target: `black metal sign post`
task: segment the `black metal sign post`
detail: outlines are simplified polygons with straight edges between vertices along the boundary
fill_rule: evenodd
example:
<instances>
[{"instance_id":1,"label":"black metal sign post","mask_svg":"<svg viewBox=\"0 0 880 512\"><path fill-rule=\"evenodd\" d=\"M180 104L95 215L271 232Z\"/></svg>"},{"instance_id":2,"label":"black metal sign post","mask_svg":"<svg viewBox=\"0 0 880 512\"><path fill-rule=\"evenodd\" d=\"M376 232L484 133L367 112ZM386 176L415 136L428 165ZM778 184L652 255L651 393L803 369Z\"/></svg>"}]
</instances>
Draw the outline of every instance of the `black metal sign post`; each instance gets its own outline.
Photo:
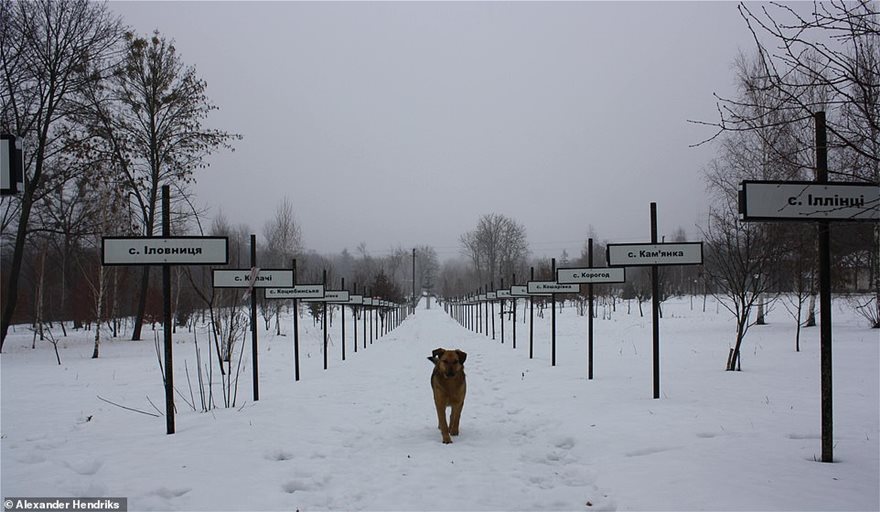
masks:
<instances>
[{"instance_id":1,"label":"black metal sign post","mask_svg":"<svg viewBox=\"0 0 880 512\"><path fill-rule=\"evenodd\" d=\"M512 336L512 348L516 350L516 318L518 306L517 301L517 297L512 294L513 314L512 321L513 319ZM512 287L516 282L516 276L514 273L512 276Z\"/></svg>"},{"instance_id":2,"label":"black metal sign post","mask_svg":"<svg viewBox=\"0 0 880 512\"><path fill-rule=\"evenodd\" d=\"M594 284L603 283L620 283L625 282L625 269L621 267L609 267L593 268L593 241L591 237L588 241L588 268L557 268L556 281L561 284L587 284L588 290L588 306L589 310L588 321L588 381L593 379L593 332Z\"/></svg>"},{"instance_id":3,"label":"black metal sign post","mask_svg":"<svg viewBox=\"0 0 880 512\"><path fill-rule=\"evenodd\" d=\"M354 340L353 347L355 354L358 350L357 333L357 309L354 305L352 308L353 326L353 336ZM353 288L353 294L357 295L357 283L354 283Z\"/></svg>"},{"instance_id":4,"label":"black metal sign post","mask_svg":"<svg viewBox=\"0 0 880 512\"><path fill-rule=\"evenodd\" d=\"M551 366L556 366L556 309L555 307L556 303L556 295L555 293L551 295ZM556 275L556 258L551 258L551 275Z\"/></svg>"},{"instance_id":5,"label":"black metal sign post","mask_svg":"<svg viewBox=\"0 0 880 512\"><path fill-rule=\"evenodd\" d=\"M226 265L228 261L228 237L171 237L170 232L170 199L169 186L165 185L161 189L162 213L162 237L102 237L102 266L157 265L162 266L163 301L164 379L165 383L166 419L167 434L175 434L175 408L174 403L172 321L170 269L172 265Z\"/></svg>"},{"instance_id":6,"label":"black metal sign post","mask_svg":"<svg viewBox=\"0 0 880 512\"><path fill-rule=\"evenodd\" d=\"M295 380L297 383L300 379L299 348L298 323L299 311L299 302L297 298L293 298L293 308L294 354ZM293 284L296 285L297 263L296 259L293 259Z\"/></svg>"},{"instance_id":7,"label":"black metal sign post","mask_svg":"<svg viewBox=\"0 0 880 512\"><path fill-rule=\"evenodd\" d=\"M342 361L346 361L345 338L345 304L343 303L340 305L341 309L341 331ZM341 278L341 289L345 290L345 282L344 278Z\"/></svg>"},{"instance_id":8,"label":"black metal sign post","mask_svg":"<svg viewBox=\"0 0 880 512\"><path fill-rule=\"evenodd\" d=\"M293 303L293 341L294 363L294 373L295 381L300 381L299 358L299 338L298 333L299 299L312 299L324 297L325 290L323 285L296 285L296 261L294 258L292 268L291 287L281 288L266 288L265 293L266 299L292 299Z\"/></svg>"},{"instance_id":9,"label":"black metal sign post","mask_svg":"<svg viewBox=\"0 0 880 512\"><path fill-rule=\"evenodd\" d=\"M529 308L530 312L529 331L529 359L533 359L534 349L534 297L529 297ZM530 272L531 280L534 280L534 267L530 267Z\"/></svg>"},{"instance_id":10,"label":"black metal sign post","mask_svg":"<svg viewBox=\"0 0 880 512\"><path fill-rule=\"evenodd\" d=\"M577 293L579 290L579 285L569 284L560 284L554 281L531 281L527 283L527 290L530 295L537 295L550 296L552 305L551 340L551 365L556 366L556 333L555 310L555 295L558 293ZM552 261L552 269L555 274L555 258Z\"/></svg>"},{"instance_id":11,"label":"black metal sign post","mask_svg":"<svg viewBox=\"0 0 880 512\"><path fill-rule=\"evenodd\" d=\"M504 323L504 314L505 298L499 296L500 302L500 314L501 336L501 344L503 345L505 340ZM504 289L504 281L502 277L500 280L501 289Z\"/></svg>"},{"instance_id":12,"label":"black metal sign post","mask_svg":"<svg viewBox=\"0 0 880 512\"><path fill-rule=\"evenodd\" d=\"M830 238L830 222L835 221L862 221L877 222L880 218L880 183L828 183L828 174L826 120L824 112L816 112L814 116L816 147L816 178L814 182L754 181L743 181L740 188L739 207L742 221L807 221L817 223L818 230L820 318L820 361L822 444L822 462L833 462L832 354L831 273Z\"/></svg>"},{"instance_id":13,"label":"black metal sign post","mask_svg":"<svg viewBox=\"0 0 880 512\"><path fill-rule=\"evenodd\" d=\"M653 399L660 399L660 364L659 360L660 354L659 329L660 308L659 285L659 277L658 266L655 264L651 266L652 290L652 310L653 360ZM651 233L651 243L656 245L657 241L657 211L655 202L650 202L650 209Z\"/></svg>"},{"instance_id":14,"label":"black metal sign post","mask_svg":"<svg viewBox=\"0 0 880 512\"><path fill-rule=\"evenodd\" d=\"M650 205L651 225L651 244L608 244L606 250L606 257L608 266L651 266L652 284L653 385L653 399L660 399L660 356L659 319L660 305L658 267L669 265L690 265L703 263L703 249L702 242L669 243L657 243L657 212L656 203L652 201Z\"/></svg>"},{"instance_id":15,"label":"black metal sign post","mask_svg":"<svg viewBox=\"0 0 880 512\"><path fill-rule=\"evenodd\" d=\"M252 357L254 402L259 400L258 344L257 331L257 303L256 298L257 292L256 288L271 288L275 287L292 288L294 280L293 271L289 269L259 269L256 265L256 236L252 234L250 239L251 245L251 269L215 269L212 274L213 288L248 288L245 296L250 295L251 302L250 307L250 323L252 343Z\"/></svg>"},{"instance_id":16,"label":"black metal sign post","mask_svg":"<svg viewBox=\"0 0 880 512\"><path fill-rule=\"evenodd\" d=\"M251 306L250 309L251 334L252 338L253 376L253 397L254 401L259 401L259 395L258 348L257 321L257 292L255 287L251 286L250 291ZM257 269L256 254L256 234L250 234L250 245L251 253L250 255L252 272Z\"/></svg>"},{"instance_id":17,"label":"black metal sign post","mask_svg":"<svg viewBox=\"0 0 880 512\"><path fill-rule=\"evenodd\" d=\"M820 367L821 397L822 461L828 463L833 462L833 417L832 384L832 326L831 301L830 224L828 220L820 220L818 225L819 278L820 284ZM818 112L815 116L816 150L816 182L824 184L828 182L827 143L825 112Z\"/></svg>"},{"instance_id":18,"label":"black metal sign post","mask_svg":"<svg viewBox=\"0 0 880 512\"><path fill-rule=\"evenodd\" d=\"M324 370L328 370L329 336L328 309L331 304L341 304L349 302L350 298L350 292L343 290L323 290L323 297L319 298L303 299L304 302L321 304L324 343L323 344L323 358ZM325 284L327 279L326 274L326 270L324 270L322 280ZM344 348L343 350L343 361L344 359Z\"/></svg>"},{"instance_id":19,"label":"black metal sign post","mask_svg":"<svg viewBox=\"0 0 880 512\"><path fill-rule=\"evenodd\" d=\"M593 335L594 331L593 326L594 289L593 287L593 283L588 283L587 288L588 286L588 380L593 380L593 362L594 358L593 341ZM588 238L588 266L593 267L593 238Z\"/></svg>"},{"instance_id":20,"label":"black metal sign post","mask_svg":"<svg viewBox=\"0 0 880 512\"><path fill-rule=\"evenodd\" d=\"M163 323L164 345L165 374L166 424L167 435L175 433L175 410L173 396L174 389L173 382L173 346L172 335L171 286L170 265L162 264L163 297ZM166 184L162 189L162 237L170 237L170 207L169 188Z\"/></svg>"},{"instance_id":21,"label":"black metal sign post","mask_svg":"<svg viewBox=\"0 0 880 512\"><path fill-rule=\"evenodd\" d=\"M497 292L495 292L494 282L492 282L490 291L487 293L487 297L491 306L491 310L492 338L494 340L496 339L495 332L495 319L494 315L495 311L494 304L497 297ZM495 294L494 298L490 295Z\"/></svg>"}]
</instances>

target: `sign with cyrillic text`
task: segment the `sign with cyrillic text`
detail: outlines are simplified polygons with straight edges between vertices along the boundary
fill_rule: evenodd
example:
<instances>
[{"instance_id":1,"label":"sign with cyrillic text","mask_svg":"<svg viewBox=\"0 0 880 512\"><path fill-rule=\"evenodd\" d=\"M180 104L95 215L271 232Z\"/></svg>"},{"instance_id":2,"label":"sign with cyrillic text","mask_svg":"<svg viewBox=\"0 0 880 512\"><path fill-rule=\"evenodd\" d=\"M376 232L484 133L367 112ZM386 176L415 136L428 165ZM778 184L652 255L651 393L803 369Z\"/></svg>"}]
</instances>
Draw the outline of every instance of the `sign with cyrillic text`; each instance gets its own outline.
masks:
<instances>
[{"instance_id":1,"label":"sign with cyrillic text","mask_svg":"<svg viewBox=\"0 0 880 512\"><path fill-rule=\"evenodd\" d=\"M304 302L325 302L342 303L346 303L350 300L350 295L348 291L342 290L325 290L324 297L319 299L305 299Z\"/></svg>"},{"instance_id":2,"label":"sign with cyrillic text","mask_svg":"<svg viewBox=\"0 0 880 512\"><path fill-rule=\"evenodd\" d=\"M260 269L253 281L253 288L293 288L293 270L287 269ZM239 269L231 270L215 269L213 272L213 284L214 288L248 288L251 286L250 277L251 269Z\"/></svg>"},{"instance_id":3,"label":"sign with cyrillic text","mask_svg":"<svg viewBox=\"0 0 880 512\"><path fill-rule=\"evenodd\" d=\"M486 297L487 300L489 301L496 300L497 298L497 292L487 292Z\"/></svg>"},{"instance_id":4,"label":"sign with cyrillic text","mask_svg":"<svg viewBox=\"0 0 880 512\"><path fill-rule=\"evenodd\" d=\"M184 265L224 265L228 263L228 237L102 237L102 265L159 265L163 264Z\"/></svg>"},{"instance_id":5,"label":"sign with cyrillic text","mask_svg":"<svg viewBox=\"0 0 880 512\"><path fill-rule=\"evenodd\" d=\"M608 266L642 266L665 265L688 265L703 264L702 242L687 242L682 243L632 244L608 244L606 254Z\"/></svg>"},{"instance_id":6,"label":"sign with cyrillic text","mask_svg":"<svg viewBox=\"0 0 880 512\"><path fill-rule=\"evenodd\" d=\"M320 284L312 285L296 285L291 288L265 288L265 297L268 299L304 299L323 298L325 293L324 285Z\"/></svg>"},{"instance_id":7,"label":"sign with cyrillic text","mask_svg":"<svg viewBox=\"0 0 880 512\"><path fill-rule=\"evenodd\" d=\"M496 292L498 300L499 299L508 299L512 297L511 292L508 288L507 290L497 290Z\"/></svg>"},{"instance_id":8,"label":"sign with cyrillic text","mask_svg":"<svg viewBox=\"0 0 880 512\"><path fill-rule=\"evenodd\" d=\"M363 303L363 299L364 299L363 295L351 295L347 304L352 305L362 305Z\"/></svg>"},{"instance_id":9,"label":"sign with cyrillic text","mask_svg":"<svg viewBox=\"0 0 880 512\"><path fill-rule=\"evenodd\" d=\"M529 297L530 295L528 291L528 287L525 285L511 285L510 292L512 297Z\"/></svg>"},{"instance_id":10,"label":"sign with cyrillic text","mask_svg":"<svg viewBox=\"0 0 880 512\"><path fill-rule=\"evenodd\" d=\"M573 284L561 284L551 281L529 281L527 284L528 293L532 295L537 294L570 293L578 293L580 289L579 285Z\"/></svg>"},{"instance_id":11,"label":"sign with cyrillic text","mask_svg":"<svg viewBox=\"0 0 880 512\"><path fill-rule=\"evenodd\" d=\"M873 183L827 183L771 181L743 181L740 188L739 211L743 221L763 221L786 220L810 221L821 220L868 221L880 221L880 185Z\"/></svg>"},{"instance_id":12,"label":"sign with cyrillic text","mask_svg":"<svg viewBox=\"0 0 880 512\"><path fill-rule=\"evenodd\" d=\"M606 267L604 268L561 268L557 269L557 282L561 284L585 283L590 284L619 283L625 282L625 269L622 267Z\"/></svg>"}]
</instances>

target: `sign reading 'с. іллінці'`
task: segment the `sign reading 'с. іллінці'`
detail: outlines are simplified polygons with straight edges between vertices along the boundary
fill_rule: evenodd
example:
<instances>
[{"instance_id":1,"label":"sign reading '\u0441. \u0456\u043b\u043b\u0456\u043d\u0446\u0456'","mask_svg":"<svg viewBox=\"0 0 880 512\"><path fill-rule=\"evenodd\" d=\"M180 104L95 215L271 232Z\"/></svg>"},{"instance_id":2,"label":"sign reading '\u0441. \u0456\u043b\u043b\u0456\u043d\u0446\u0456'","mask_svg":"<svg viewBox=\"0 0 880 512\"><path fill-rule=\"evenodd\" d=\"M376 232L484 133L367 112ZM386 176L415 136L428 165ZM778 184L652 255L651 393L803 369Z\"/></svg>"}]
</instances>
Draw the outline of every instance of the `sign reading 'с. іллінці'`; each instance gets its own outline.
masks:
<instances>
[{"instance_id":1,"label":"sign reading '\u0441. \u0456\u043b\u043b\u0456\u043d\u0446\u0456'","mask_svg":"<svg viewBox=\"0 0 880 512\"><path fill-rule=\"evenodd\" d=\"M820 220L872 221L880 220L880 187L875 183L827 183L805 182L743 181L741 185L739 207L742 219L746 221L775 220L799 220L803 221Z\"/></svg>"}]
</instances>

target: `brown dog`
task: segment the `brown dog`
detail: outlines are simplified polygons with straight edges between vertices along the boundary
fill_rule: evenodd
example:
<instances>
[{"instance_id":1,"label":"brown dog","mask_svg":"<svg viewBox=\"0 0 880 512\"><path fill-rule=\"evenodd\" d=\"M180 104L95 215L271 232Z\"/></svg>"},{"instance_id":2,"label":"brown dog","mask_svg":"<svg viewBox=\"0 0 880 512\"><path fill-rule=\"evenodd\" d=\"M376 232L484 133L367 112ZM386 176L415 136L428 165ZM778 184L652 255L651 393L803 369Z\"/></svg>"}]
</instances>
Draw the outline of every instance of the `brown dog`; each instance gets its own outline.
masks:
<instances>
[{"instance_id":1,"label":"brown dog","mask_svg":"<svg viewBox=\"0 0 880 512\"><path fill-rule=\"evenodd\" d=\"M432 352L433 356L427 358L435 364L431 379L431 383L435 405L438 417L438 426L442 435L443 444L453 443L450 435L455 436L459 435L459 425L466 392L466 381L463 367L467 354L460 350L449 350L438 348ZM448 424L446 417L446 407L451 407L451 414Z\"/></svg>"}]
</instances>

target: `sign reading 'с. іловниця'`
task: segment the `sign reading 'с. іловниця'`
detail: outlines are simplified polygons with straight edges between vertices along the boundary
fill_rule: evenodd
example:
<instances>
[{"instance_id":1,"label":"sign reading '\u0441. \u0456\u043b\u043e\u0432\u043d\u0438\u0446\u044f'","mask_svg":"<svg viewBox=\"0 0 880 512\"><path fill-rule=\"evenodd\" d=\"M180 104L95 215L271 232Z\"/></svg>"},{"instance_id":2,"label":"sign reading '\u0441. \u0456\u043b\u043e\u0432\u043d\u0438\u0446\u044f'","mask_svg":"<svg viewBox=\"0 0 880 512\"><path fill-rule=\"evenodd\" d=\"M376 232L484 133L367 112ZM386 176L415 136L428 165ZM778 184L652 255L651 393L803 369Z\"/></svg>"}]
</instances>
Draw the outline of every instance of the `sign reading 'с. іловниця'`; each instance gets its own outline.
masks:
<instances>
[{"instance_id":1,"label":"sign reading '\u0441. \u0456\u043b\u043e\u0432\u043d\u0438\u0446\u044f'","mask_svg":"<svg viewBox=\"0 0 880 512\"><path fill-rule=\"evenodd\" d=\"M160 265L164 264L183 265L223 265L228 263L228 237L102 237L102 265Z\"/></svg>"}]
</instances>

